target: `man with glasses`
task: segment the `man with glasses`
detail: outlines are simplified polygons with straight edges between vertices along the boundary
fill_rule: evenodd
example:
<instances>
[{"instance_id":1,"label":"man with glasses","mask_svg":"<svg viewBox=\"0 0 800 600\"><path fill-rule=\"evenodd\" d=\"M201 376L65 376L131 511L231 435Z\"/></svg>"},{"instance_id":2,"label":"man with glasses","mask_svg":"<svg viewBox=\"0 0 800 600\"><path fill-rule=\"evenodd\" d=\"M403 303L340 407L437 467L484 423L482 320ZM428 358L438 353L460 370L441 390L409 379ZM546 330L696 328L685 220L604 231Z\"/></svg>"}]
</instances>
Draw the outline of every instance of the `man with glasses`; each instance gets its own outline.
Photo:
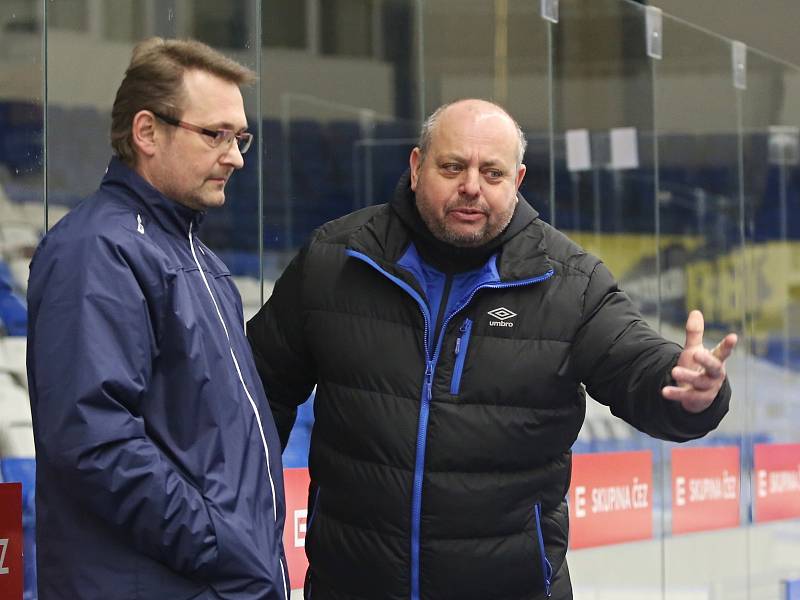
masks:
<instances>
[{"instance_id":1,"label":"man with glasses","mask_svg":"<svg viewBox=\"0 0 800 600\"><path fill-rule=\"evenodd\" d=\"M37 526L39 599L229 599L288 600L288 579L281 539L284 519L282 465L276 429L243 331L242 304L226 267L196 236L205 211L224 204L226 184L251 146L240 87L255 80L253 72L199 42L153 39L137 45L113 105L111 139L115 155L97 192L60 221L45 237L32 260L29 287L28 371L37 455Z\"/></svg>"}]
</instances>

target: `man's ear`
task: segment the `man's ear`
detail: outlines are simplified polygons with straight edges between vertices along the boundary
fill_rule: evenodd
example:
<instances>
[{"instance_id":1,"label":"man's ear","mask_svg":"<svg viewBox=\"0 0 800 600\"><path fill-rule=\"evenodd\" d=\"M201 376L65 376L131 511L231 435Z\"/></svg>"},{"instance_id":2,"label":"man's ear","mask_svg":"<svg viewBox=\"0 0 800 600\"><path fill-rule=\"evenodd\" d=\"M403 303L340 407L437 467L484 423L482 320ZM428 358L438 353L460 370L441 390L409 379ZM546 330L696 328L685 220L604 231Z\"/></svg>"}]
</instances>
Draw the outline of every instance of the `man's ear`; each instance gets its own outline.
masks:
<instances>
[{"instance_id":1,"label":"man's ear","mask_svg":"<svg viewBox=\"0 0 800 600\"><path fill-rule=\"evenodd\" d=\"M524 179L526 172L526 165L521 164L517 172L515 184L518 191L521 184Z\"/></svg>"},{"instance_id":2,"label":"man's ear","mask_svg":"<svg viewBox=\"0 0 800 600\"><path fill-rule=\"evenodd\" d=\"M157 136L158 132L156 128L155 117L151 111L145 110L141 110L134 115L132 123L132 141L135 148L144 155L150 157L154 156L157 150Z\"/></svg>"},{"instance_id":3,"label":"man's ear","mask_svg":"<svg viewBox=\"0 0 800 600\"><path fill-rule=\"evenodd\" d=\"M422 162L421 149L415 146L410 155L409 160L410 169L411 187L412 191L416 191L416 189L418 178L418 172Z\"/></svg>"}]
</instances>

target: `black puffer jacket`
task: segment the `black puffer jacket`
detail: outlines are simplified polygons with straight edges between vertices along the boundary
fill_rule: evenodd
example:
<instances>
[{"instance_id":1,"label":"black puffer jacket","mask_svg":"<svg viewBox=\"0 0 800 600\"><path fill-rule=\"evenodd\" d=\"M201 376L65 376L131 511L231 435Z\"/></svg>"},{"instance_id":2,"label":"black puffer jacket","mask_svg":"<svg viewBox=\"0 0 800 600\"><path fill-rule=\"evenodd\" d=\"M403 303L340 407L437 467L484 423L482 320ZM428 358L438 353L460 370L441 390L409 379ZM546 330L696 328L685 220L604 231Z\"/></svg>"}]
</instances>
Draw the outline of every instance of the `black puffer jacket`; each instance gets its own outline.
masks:
<instances>
[{"instance_id":1,"label":"black puffer jacket","mask_svg":"<svg viewBox=\"0 0 800 600\"><path fill-rule=\"evenodd\" d=\"M421 260L405 224L391 205L373 206L324 225L287 268L268 303L248 324L248 333L284 446L297 408L317 384L310 458L311 485L306 549L311 564L305 594L312 599L459 600L527 600L545 598L548 589L557 600L572 598L565 558L568 535L566 496L570 478L571 448L585 416L584 382L590 394L636 427L659 438L682 440L698 437L715 427L728 408L727 384L711 408L694 416L659 396L681 349L650 330L603 264L540 219L522 198L514 222L524 221L480 269L446 277ZM400 185L396 202L414 202L407 185Z\"/></svg>"}]
</instances>

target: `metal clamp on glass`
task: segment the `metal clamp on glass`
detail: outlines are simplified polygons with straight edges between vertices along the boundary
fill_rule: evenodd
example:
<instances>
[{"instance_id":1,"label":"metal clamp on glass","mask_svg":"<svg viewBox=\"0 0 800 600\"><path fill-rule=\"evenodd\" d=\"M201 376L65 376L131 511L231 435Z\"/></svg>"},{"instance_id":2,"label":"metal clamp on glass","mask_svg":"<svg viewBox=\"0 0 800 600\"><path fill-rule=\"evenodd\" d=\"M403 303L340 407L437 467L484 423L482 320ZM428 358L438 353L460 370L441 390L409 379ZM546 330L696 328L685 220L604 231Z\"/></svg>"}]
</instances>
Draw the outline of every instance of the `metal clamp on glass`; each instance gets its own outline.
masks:
<instances>
[{"instance_id":1,"label":"metal clamp on glass","mask_svg":"<svg viewBox=\"0 0 800 600\"><path fill-rule=\"evenodd\" d=\"M736 41L732 41L732 58L733 80L735 88L742 90L747 89L747 48L746 44Z\"/></svg>"},{"instance_id":2,"label":"metal clamp on glass","mask_svg":"<svg viewBox=\"0 0 800 600\"><path fill-rule=\"evenodd\" d=\"M541 0L541 16L543 19L553 23L558 23L559 19L559 0Z\"/></svg>"},{"instance_id":3,"label":"metal clamp on glass","mask_svg":"<svg viewBox=\"0 0 800 600\"><path fill-rule=\"evenodd\" d=\"M663 41L662 10L654 6L648 6L646 10L646 23L647 49L648 57L656 59L662 59Z\"/></svg>"}]
</instances>

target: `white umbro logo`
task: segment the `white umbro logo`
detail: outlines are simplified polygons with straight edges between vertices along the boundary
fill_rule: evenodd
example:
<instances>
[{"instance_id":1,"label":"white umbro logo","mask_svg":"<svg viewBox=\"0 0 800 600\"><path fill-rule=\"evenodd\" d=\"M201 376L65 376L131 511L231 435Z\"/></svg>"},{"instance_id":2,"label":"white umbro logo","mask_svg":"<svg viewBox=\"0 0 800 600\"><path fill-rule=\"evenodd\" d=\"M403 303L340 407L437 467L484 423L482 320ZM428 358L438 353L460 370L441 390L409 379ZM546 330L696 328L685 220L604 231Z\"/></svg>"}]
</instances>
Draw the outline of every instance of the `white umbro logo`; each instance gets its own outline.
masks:
<instances>
[{"instance_id":1,"label":"white umbro logo","mask_svg":"<svg viewBox=\"0 0 800 600\"><path fill-rule=\"evenodd\" d=\"M504 307L499 307L486 313L497 320L488 321L490 326L505 327L513 327L513 323L508 320L518 315L511 310Z\"/></svg>"},{"instance_id":2,"label":"white umbro logo","mask_svg":"<svg viewBox=\"0 0 800 600\"><path fill-rule=\"evenodd\" d=\"M503 321L517 316L517 314L510 310L504 307L499 307L488 312L489 315Z\"/></svg>"}]
</instances>

